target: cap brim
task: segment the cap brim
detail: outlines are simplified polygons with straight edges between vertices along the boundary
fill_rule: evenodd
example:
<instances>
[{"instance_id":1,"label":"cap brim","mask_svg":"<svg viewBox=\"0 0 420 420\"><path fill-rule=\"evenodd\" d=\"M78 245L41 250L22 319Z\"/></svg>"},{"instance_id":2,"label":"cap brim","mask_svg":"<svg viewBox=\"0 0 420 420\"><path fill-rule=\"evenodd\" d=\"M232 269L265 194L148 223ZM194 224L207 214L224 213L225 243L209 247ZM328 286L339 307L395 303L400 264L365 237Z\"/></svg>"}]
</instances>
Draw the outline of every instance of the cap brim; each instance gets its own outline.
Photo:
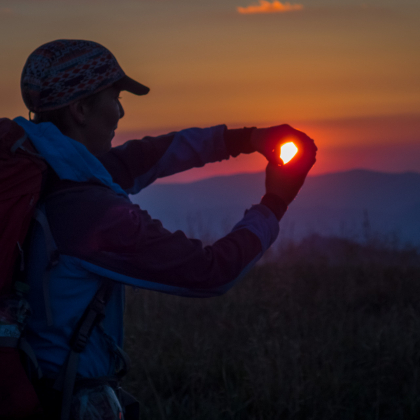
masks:
<instances>
[{"instance_id":1,"label":"cap brim","mask_svg":"<svg viewBox=\"0 0 420 420\"><path fill-rule=\"evenodd\" d=\"M127 91L136 95L146 95L150 90L149 88L141 84L127 76L124 76L123 78L117 81L114 85L118 88L124 91Z\"/></svg>"}]
</instances>

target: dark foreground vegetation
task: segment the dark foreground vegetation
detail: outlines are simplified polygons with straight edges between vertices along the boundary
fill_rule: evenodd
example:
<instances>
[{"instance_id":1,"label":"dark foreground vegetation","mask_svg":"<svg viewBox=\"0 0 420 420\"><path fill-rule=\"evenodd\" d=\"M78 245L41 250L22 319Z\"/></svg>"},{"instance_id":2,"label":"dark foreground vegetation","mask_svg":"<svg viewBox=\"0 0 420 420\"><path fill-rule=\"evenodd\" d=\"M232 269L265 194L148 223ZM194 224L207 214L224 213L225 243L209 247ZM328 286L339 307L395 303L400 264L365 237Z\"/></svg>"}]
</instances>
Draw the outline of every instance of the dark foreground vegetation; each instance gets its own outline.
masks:
<instances>
[{"instance_id":1,"label":"dark foreground vegetation","mask_svg":"<svg viewBox=\"0 0 420 420\"><path fill-rule=\"evenodd\" d=\"M379 419L420 419L420 268L418 251L414 249L398 249L373 242L362 245L343 240L312 237L298 245L291 244L270 256L270 260L252 270L240 283L224 296L211 299L187 299L152 292L128 290L126 321L126 346L134 363L124 385L141 401L141 418L150 420L177 419L190 420L259 419L326 419L342 420Z\"/></svg>"}]
</instances>

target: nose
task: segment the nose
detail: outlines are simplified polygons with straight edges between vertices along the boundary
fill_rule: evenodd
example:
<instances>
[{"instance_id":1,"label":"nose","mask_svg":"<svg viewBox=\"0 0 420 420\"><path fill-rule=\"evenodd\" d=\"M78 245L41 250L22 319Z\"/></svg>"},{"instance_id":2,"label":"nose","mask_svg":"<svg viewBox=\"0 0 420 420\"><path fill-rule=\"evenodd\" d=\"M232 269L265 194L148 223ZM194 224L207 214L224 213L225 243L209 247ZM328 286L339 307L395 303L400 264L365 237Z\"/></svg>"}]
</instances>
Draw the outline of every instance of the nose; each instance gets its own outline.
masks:
<instances>
[{"instance_id":1,"label":"nose","mask_svg":"<svg viewBox=\"0 0 420 420\"><path fill-rule=\"evenodd\" d=\"M124 110L120 102L118 100L119 107L119 111L120 115L119 117L120 119L123 118L123 117L125 114Z\"/></svg>"}]
</instances>

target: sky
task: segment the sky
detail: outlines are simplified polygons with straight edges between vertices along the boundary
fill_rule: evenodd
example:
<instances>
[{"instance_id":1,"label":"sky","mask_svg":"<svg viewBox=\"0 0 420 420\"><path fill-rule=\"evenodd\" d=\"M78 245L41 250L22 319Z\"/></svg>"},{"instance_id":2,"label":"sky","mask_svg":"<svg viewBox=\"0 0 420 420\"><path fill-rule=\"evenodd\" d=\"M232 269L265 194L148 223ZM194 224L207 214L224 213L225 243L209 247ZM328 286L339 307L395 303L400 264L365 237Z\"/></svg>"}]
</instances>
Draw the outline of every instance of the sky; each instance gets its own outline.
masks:
<instances>
[{"instance_id":1,"label":"sky","mask_svg":"<svg viewBox=\"0 0 420 420\"><path fill-rule=\"evenodd\" d=\"M100 43L110 49L129 76L150 87L150 93L143 97L121 93L125 113L113 143L117 145L128 139L161 134L190 127L206 127L225 123L230 128L249 126L264 127L286 123L305 132L316 141L319 149L317 163L310 173L317 174L360 168L389 172L420 171L420 2L413 0L302 0L287 2L267 0L0 0L0 116L5 117L28 116L20 95L19 83L21 70L28 55L41 44L60 38L89 39ZM266 165L263 157L252 154L177 175L171 181L184 182L214 175L261 171Z\"/></svg>"}]
</instances>

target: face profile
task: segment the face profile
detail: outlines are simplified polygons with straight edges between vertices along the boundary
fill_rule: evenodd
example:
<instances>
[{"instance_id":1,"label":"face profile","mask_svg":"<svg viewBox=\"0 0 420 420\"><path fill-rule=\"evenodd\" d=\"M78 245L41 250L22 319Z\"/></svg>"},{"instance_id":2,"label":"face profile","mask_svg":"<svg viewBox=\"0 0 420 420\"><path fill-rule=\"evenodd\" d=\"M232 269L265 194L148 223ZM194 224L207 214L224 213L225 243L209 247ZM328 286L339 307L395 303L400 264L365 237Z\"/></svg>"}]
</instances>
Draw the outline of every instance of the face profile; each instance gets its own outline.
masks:
<instances>
[{"instance_id":1,"label":"face profile","mask_svg":"<svg viewBox=\"0 0 420 420\"><path fill-rule=\"evenodd\" d=\"M118 127L118 122L124 115L124 110L120 102L120 90L113 85L103 90L96 94L94 100L86 107L81 130L83 133L83 142L90 152L95 155L100 155L108 152L111 148L111 142Z\"/></svg>"}]
</instances>

